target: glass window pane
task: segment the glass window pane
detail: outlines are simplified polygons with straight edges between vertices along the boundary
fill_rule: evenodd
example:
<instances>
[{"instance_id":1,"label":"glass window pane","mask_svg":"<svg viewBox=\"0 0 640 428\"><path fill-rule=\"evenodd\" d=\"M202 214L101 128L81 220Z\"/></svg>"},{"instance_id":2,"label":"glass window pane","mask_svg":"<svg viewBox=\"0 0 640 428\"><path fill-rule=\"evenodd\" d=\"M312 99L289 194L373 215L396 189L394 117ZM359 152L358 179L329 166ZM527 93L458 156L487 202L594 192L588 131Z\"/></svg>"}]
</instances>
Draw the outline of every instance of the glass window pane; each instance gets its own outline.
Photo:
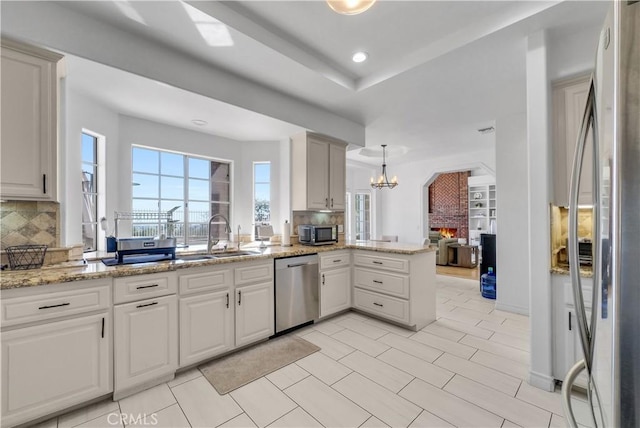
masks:
<instances>
[{"instance_id":1,"label":"glass window pane","mask_svg":"<svg viewBox=\"0 0 640 428\"><path fill-rule=\"evenodd\" d=\"M133 211L137 212L141 211L152 212L158 212L158 200L132 199L132 207Z\"/></svg>"},{"instance_id":2,"label":"glass window pane","mask_svg":"<svg viewBox=\"0 0 640 428\"><path fill-rule=\"evenodd\" d=\"M270 205L269 201L265 200L256 200L254 208L254 220L258 222L270 222Z\"/></svg>"},{"instance_id":3,"label":"glass window pane","mask_svg":"<svg viewBox=\"0 0 640 428\"><path fill-rule=\"evenodd\" d=\"M270 201L270 184L255 184L255 198L256 202L257 200Z\"/></svg>"},{"instance_id":4,"label":"glass window pane","mask_svg":"<svg viewBox=\"0 0 640 428\"><path fill-rule=\"evenodd\" d=\"M209 179L210 175L209 174L209 168L210 162L206 160L202 159L193 158L189 157L189 177L196 178Z\"/></svg>"},{"instance_id":5,"label":"glass window pane","mask_svg":"<svg viewBox=\"0 0 640 428\"><path fill-rule=\"evenodd\" d=\"M184 178L177 178L161 176L161 199L184 199Z\"/></svg>"},{"instance_id":6,"label":"glass window pane","mask_svg":"<svg viewBox=\"0 0 640 428\"><path fill-rule=\"evenodd\" d=\"M161 174L165 175L184 176L184 156L179 154L164 152L160 152L161 170Z\"/></svg>"},{"instance_id":7,"label":"glass window pane","mask_svg":"<svg viewBox=\"0 0 640 428\"><path fill-rule=\"evenodd\" d=\"M189 201L189 220L197 222L206 222L210 216L210 204L207 202L199 202Z\"/></svg>"},{"instance_id":8,"label":"glass window pane","mask_svg":"<svg viewBox=\"0 0 640 428\"><path fill-rule=\"evenodd\" d=\"M91 223L87 224L83 223L82 227L83 241L84 251L91 251L96 249L96 232L97 228L95 223Z\"/></svg>"},{"instance_id":9,"label":"glass window pane","mask_svg":"<svg viewBox=\"0 0 640 428\"><path fill-rule=\"evenodd\" d=\"M212 181L216 181L229 182L229 176L230 168L229 164L225 163L215 162L211 162L211 177Z\"/></svg>"},{"instance_id":10,"label":"glass window pane","mask_svg":"<svg viewBox=\"0 0 640 428\"><path fill-rule=\"evenodd\" d=\"M208 180L189 179L189 183L188 194L190 200L209 201L209 184Z\"/></svg>"},{"instance_id":11,"label":"glass window pane","mask_svg":"<svg viewBox=\"0 0 640 428\"><path fill-rule=\"evenodd\" d=\"M133 167L133 171L140 172L155 173L159 173L159 152L152 150L137 147L133 147L132 152Z\"/></svg>"},{"instance_id":12,"label":"glass window pane","mask_svg":"<svg viewBox=\"0 0 640 428\"><path fill-rule=\"evenodd\" d=\"M219 182L212 183L211 196L211 201L220 202L230 202L230 191L229 193L230 188L229 183Z\"/></svg>"},{"instance_id":13,"label":"glass window pane","mask_svg":"<svg viewBox=\"0 0 640 428\"><path fill-rule=\"evenodd\" d=\"M96 155L95 150L95 137L82 133L82 162L86 162L94 164L97 163L95 156Z\"/></svg>"},{"instance_id":14,"label":"glass window pane","mask_svg":"<svg viewBox=\"0 0 640 428\"><path fill-rule=\"evenodd\" d=\"M96 193L97 191L95 179L96 177L96 172L95 168L91 165L83 164L82 167L82 191L85 193Z\"/></svg>"},{"instance_id":15,"label":"glass window pane","mask_svg":"<svg viewBox=\"0 0 640 428\"><path fill-rule=\"evenodd\" d=\"M159 197L158 182L158 176L139 174L133 173L133 183L137 183L137 185L133 185L133 197L157 198Z\"/></svg>"},{"instance_id":16,"label":"glass window pane","mask_svg":"<svg viewBox=\"0 0 640 428\"><path fill-rule=\"evenodd\" d=\"M96 215L97 211L96 209L97 199L97 195L83 194L83 198L82 202L83 206L82 215L82 222L97 222Z\"/></svg>"},{"instance_id":17,"label":"glass window pane","mask_svg":"<svg viewBox=\"0 0 640 428\"><path fill-rule=\"evenodd\" d=\"M257 183L259 182L266 183L270 182L270 163L255 163L254 166L254 172L255 182Z\"/></svg>"},{"instance_id":18,"label":"glass window pane","mask_svg":"<svg viewBox=\"0 0 640 428\"><path fill-rule=\"evenodd\" d=\"M174 211L171 213L173 219L183 219L184 207L183 208L184 200L164 200L164 199L160 201L160 211L163 213L168 213L170 210ZM177 209L173 210L175 207L179 207Z\"/></svg>"}]
</instances>

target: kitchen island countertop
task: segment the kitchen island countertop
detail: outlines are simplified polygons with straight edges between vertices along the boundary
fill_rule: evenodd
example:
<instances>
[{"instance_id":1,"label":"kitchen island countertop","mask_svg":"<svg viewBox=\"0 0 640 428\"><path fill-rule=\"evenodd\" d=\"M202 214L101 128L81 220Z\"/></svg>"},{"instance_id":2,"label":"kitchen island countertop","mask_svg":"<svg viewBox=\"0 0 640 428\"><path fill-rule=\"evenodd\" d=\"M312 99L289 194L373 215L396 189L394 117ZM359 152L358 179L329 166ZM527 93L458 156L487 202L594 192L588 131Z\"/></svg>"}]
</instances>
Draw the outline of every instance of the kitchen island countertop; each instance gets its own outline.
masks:
<instances>
[{"instance_id":1,"label":"kitchen island countertop","mask_svg":"<svg viewBox=\"0 0 640 428\"><path fill-rule=\"evenodd\" d=\"M348 242L322 246L312 246L294 245L289 247L271 246L261 250L260 254L245 255L236 257L190 260L179 260L180 255L204 254L204 251L197 251L193 247L188 250L176 252L178 259L146 263L112 266L106 266L99 260L87 262L82 260L45 266L39 269L4 271L0 274L0 290L28 287L110 277L121 277L157 273L202 266L210 266L223 264L302 255L346 249L352 249L410 255L434 251L433 247L393 242L349 241ZM257 250L257 247L243 246L241 250L250 249Z\"/></svg>"}]
</instances>

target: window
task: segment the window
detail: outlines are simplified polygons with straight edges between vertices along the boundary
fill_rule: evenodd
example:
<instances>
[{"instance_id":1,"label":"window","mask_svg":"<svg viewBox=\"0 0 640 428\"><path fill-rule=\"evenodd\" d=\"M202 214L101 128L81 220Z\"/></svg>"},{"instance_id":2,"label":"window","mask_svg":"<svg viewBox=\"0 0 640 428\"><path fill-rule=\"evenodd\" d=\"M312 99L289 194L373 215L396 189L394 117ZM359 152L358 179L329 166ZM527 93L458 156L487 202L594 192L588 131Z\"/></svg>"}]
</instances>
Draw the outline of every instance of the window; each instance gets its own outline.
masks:
<instances>
[{"instance_id":1,"label":"window","mask_svg":"<svg viewBox=\"0 0 640 428\"><path fill-rule=\"evenodd\" d=\"M355 196L355 240L371 240L371 211L370 203L371 197L370 193L356 193Z\"/></svg>"},{"instance_id":2,"label":"window","mask_svg":"<svg viewBox=\"0 0 640 428\"><path fill-rule=\"evenodd\" d=\"M98 147L98 137L83 132L81 141L82 163L82 231L83 247L85 252L93 251L97 250L98 212L98 190L97 186L98 168L98 161L97 157Z\"/></svg>"},{"instance_id":3,"label":"window","mask_svg":"<svg viewBox=\"0 0 640 428\"><path fill-rule=\"evenodd\" d=\"M200 242L206 242L208 234L208 220L212 214L221 214L228 219L230 215L230 163L216 161L201 157L134 146L132 150L132 208L134 213L149 213L148 219L134 220L132 227L132 236L155 236L164 235L178 238L178 242L185 244ZM220 217L214 224L213 236L225 236L225 221Z\"/></svg>"},{"instance_id":4,"label":"window","mask_svg":"<svg viewBox=\"0 0 640 428\"><path fill-rule=\"evenodd\" d=\"M265 223L270 222L270 162L254 162L254 219L255 223Z\"/></svg>"}]
</instances>

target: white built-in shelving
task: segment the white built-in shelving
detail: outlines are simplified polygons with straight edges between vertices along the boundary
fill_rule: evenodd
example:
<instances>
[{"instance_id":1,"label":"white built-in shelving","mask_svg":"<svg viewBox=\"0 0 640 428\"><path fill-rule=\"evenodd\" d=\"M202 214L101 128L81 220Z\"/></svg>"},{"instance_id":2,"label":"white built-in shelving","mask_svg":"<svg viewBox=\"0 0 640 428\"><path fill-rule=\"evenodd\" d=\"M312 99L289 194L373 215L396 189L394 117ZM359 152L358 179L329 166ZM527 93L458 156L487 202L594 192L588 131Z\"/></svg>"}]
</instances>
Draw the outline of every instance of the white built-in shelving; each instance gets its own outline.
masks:
<instances>
[{"instance_id":1,"label":"white built-in shelving","mask_svg":"<svg viewBox=\"0 0 640 428\"><path fill-rule=\"evenodd\" d=\"M468 207L469 233L469 245L480 245L480 235L483 233L496 233L497 223L497 198L495 182L495 178L491 176L472 176L468 178L469 203Z\"/></svg>"}]
</instances>

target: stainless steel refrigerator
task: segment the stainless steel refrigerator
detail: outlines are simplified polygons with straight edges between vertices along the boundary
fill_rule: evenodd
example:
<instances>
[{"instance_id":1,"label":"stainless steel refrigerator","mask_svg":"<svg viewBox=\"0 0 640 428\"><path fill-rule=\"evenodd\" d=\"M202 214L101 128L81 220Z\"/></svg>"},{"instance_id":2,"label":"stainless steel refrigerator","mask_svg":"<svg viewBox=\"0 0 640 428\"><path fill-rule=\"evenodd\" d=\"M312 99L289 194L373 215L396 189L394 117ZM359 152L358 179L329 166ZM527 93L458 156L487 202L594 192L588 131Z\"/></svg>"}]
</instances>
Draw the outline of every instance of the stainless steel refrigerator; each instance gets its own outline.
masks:
<instances>
[{"instance_id":1,"label":"stainless steel refrigerator","mask_svg":"<svg viewBox=\"0 0 640 428\"><path fill-rule=\"evenodd\" d=\"M640 104L640 1L614 1L607 16L600 39L592 81L573 166L570 201L569 248L571 277L584 359L571 368L563 383L563 402L568 426L577 426L572 405L571 388L578 374L586 372L588 379L588 400L591 405L590 416L597 427L640 427ZM592 314L587 318L579 273L577 225L578 192L580 184L580 174L587 151L592 153L593 183L593 234L594 277Z\"/></svg>"}]
</instances>

